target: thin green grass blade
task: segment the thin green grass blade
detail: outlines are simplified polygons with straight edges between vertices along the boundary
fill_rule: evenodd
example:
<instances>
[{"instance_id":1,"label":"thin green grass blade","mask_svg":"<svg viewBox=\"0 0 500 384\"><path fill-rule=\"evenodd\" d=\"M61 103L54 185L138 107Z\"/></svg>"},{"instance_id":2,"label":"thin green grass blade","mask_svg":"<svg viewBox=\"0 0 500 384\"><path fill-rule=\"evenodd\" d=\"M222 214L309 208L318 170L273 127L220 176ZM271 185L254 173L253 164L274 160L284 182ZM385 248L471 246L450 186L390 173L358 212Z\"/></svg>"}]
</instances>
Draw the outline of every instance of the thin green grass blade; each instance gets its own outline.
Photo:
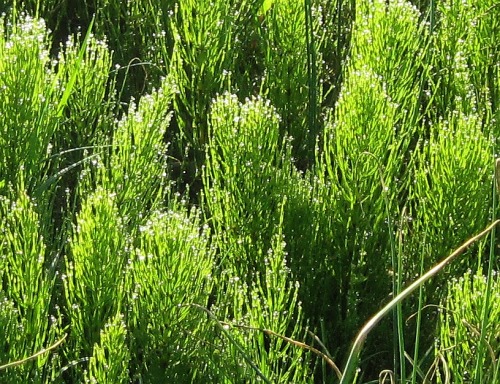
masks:
<instances>
[{"instance_id":1,"label":"thin green grass blade","mask_svg":"<svg viewBox=\"0 0 500 384\"><path fill-rule=\"evenodd\" d=\"M317 130L317 112L316 108L317 104L317 88L316 90L317 81L316 50L315 35L312 12L312 0L304 0L305 20L306 27L305 30L306 36L307 54L308 58L307 62L308 74L308 91L309 95L308 110L308 123L309 137L307 138L309 142L308 147L312 149L316 140Z\"/></svg>"},{"instance_id":2,"label":"thin green grass blade","mask_svg":"<svg viewBox=\"0 0 500 384\"><path fill-rule=\"evenodd\" d=\"M416 384L417 376L419 369L417 365L419 360L419 355L420 341L422 318L422 312L424 296L424 287L422 284L419 288L418 306L417 313L415 344L413 356L413 367L411 381L412 384ZM425 235L422 244L424 245L420 251L421 256L420 263L420 275L423 275L424 271L425 248L426 240Z\"/></svg>"},{"instance_id":3,"label":"thin green grass blade","mask_svg":"<svg viewBox=\"0 0 500 384\"><path fill-rule=\"evenodd\" d=\"M488 325L490 308L492 304L492 300L493 268L495 261L495 238L495 228L493 228L491 234L490 248L488 264L486 290L484 293L484 299L481 317L480 337L478 347L474 372L474 383L479 384L483 384L483 357L485 353L486 346L486 336ZM496 218L497 198L497 192L500 192L500 188L498 188L498 180L500 180L500 159L496 159L495 166L494 179L492 185L492 211L495 219Z\"/></svg>"},{"instance_id":4,"label":"thin green grass blade","mask_svg":"<svg viewBox=\"0 0 500 384\"><path fill-rule=\"evenodd\" d=\"M69 80L65 87L64 92L57 106L57 117L62 117L63 113L74 87L81 65L84 60L84 55L90 38L92 34L92 30L94 23L95 18L93 17L91 21L84 39L81 45L80 50L78 54L78 58L73 69Z\"/></svg>"},{"instance_id":5,"label":"thin green grass blade","mask_svg":"<svg viewBox=\"0 0 500 384\"><path fill-rule=\"evenodd\" d=\"M91 159L99 157L99 154L95 154L88 156L83 159L68 166L56 173L50 176L40 185L35 189L34 195L38 197L42 195L46 191L53 185L63 176L72 170L85 163L91 160Z\"/></svg>"}]
</instances>

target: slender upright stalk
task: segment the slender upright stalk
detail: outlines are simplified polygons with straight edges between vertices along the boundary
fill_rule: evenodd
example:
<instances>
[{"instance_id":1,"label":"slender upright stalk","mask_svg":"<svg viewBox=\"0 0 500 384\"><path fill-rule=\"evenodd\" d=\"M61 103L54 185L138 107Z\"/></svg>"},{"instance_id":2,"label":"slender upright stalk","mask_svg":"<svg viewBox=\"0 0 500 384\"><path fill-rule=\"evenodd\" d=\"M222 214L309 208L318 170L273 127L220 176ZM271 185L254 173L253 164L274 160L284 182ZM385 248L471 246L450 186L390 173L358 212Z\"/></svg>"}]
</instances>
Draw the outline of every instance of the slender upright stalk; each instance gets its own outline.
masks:
<instances>
[{"instance_id":1,"label":"slender upright stalk","mask_svg":"<svg viewBox=\"0 0 500 384\"><path fill-rule=\"evenodd\" d=\"M402 303L398 303L396 307L397 329L397 341L398 353L400 369L399 375L402 383L406 382L405 357L404 327L403 320L403 314ZM403 282L402 281L403 274L402 255L402 248L403 238L402 234L403 228L403 222L406 211L406 206L401 215L401 220L399 238L399 244L397 258L397 273L396 292L394 293L394 297L400 293L402 289Z\"/></svg>"},{"instance_id":2,"label":"slender upright stalk","mask_svg":"<svg viewBox=\"0 0 500 384\"><path fill-rule=\"evenodd\" d=\"M416 327L415 344L413 356L413 366L411 382L412 384L416 384L418 368L417 365L419 357L419 353L421 333L422 314L423 300L424 288L422 284L419 289L419 293L417 314ZM425 257L424 252L425 252L426 234L424 234L423 244L421 256L420 261L420 274L422 275L424 272L424 261Z\"/></svg>"},{"instance_id":3,"label":"slender upright stalk","mask_svg":"<svg viewBox=\"0 0 500 384\"><path fill-rule=\"evenodd\" d=\"M309 137L308 138L308 148L313 148L317 133L316 122L316 117L317 113L316 109L317 99L317 91L316 86L317 82L316 53L314 30L312 16L312 7L311 0L304 0L305 10L306 32L307 56L309 91L308 122Z\"/></svg>"},{"instance_id":4,"label":"slender upright stalk","mask_svg":"<svg viewBox=\"0 0 500 384\"><path fill-rule=\"evenodd\" d=\"M474 372L474 383L479 384L483 383L483 363L486 341L486 333L489 319L491 295L492 291L493 273L493 267L495 260L495 228L493 228L491 233L490 244L490 253L488 263L488 267L486 291L484 295L484 302L482 306L480 336L479 343L477 349L477 357ZM495 165L495 179L493 183L492 192L493 218L496 218L496 208L497 203L496 198L496 193L498 189L500 192L500 159L497 159Z\"/></svg>"}]
</instances>

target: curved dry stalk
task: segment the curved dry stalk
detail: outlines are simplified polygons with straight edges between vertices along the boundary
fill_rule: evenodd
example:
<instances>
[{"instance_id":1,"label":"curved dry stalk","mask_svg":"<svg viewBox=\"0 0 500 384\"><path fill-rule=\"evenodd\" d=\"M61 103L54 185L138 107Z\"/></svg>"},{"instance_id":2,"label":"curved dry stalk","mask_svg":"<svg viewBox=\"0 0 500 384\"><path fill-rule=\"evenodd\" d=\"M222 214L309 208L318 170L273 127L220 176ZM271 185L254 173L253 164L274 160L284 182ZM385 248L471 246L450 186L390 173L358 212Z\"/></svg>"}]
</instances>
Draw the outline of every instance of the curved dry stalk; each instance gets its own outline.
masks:
<instances>
[{"instance_id":1,"label":"curved dry stalk","mask_svg":"<svg viewBox=\"0 0 500 384\"><path fill-rule=\"evenodd\" d=\"M56 348L66 339L67 335L66 333L62 338L52 345L47 348L45 348L36 353L35 354L23 359L8 363L0 366L0 370L11 368L16 366L21 365L31 360L35 359L39 356L52 350Z\"/></svg>"},{"instance_id":2,"label":"curved dry stalk","mask_svg":"<svg viewBox=\"0 0 500 384\"><path fill-rule=\"evenodd\" d=\"M379 377L379 384L383 384L385 383L387 378L389 378L390 382L390 384L395 384L396 382L395 376L393 371L389 370L384 370L380 372Z\"/></svg>"},{"instance_id":3,"label":"curved dry stalk","mask_svg":"<svg viewBox=\"0 0 500 384\"><path fill-rule=\"evenodd\" d=\"M223 323L208 309L198 304L193 303L187 304L187 306L195 307L205 312L211 319L215 321L217 325L220 329L241 354L246 362L247 362L262 380L266 383L271 384L269 380L262 372L259 368L251 359L247 354L243 347L233 338L225 327Z\"/></svg>"},{"instance_id":4,"label":"curved dry stalk","mask_svg":"<svg viewBox=\"0 0 500 384\"><path fill-rule=\"evenodd\" d=\"M444 370L445 378L444 384L449 384L450 382L450 375L448 366L444 357L439 351L438 353L438 357L437 355L432 365L428 371L423 381L424 384L429 384L434 377L439 368L439 361L441 361Z\"/></svg>"},{"instance_id":5,"label":"curved dry stalk","mask_svg":"<svg viewBox=\"0 0 500 384\"><path fill-rule=\"evenodd\" d=\"M233 340L228 333L226 327L231 327L249 330L254 331L259 331L269 336L274 336L279 338L291 344L310 351L316 354L322 358L334 371L339 379L339 381L342 377L342 373L338 367L329 356L315 348L307 344L287 337L279 334L271 330L263 328L260 328L225 322L218 320L214 314L209 310L203 306L196 304L192 303L188 305L202 310L213 320L217 322L219 326L233 343ZM251 364L253 368L253 361ZM239 346L235 344L237 347ZM246 356L245 354L242 355Z\"/></svg>"},{"instance_id":6,"label":"curved dry stalk","mask_svg":"<svg viewBox=\"0 0 500 384\"><path fill-rule=\"evenodd\" d=\"M329 356L317 349L307 344L287 337L268 329L248 326L242 325L238 325L225 322L220 322L223 324L232 327L262 332L269 336L274 336L279 338L291 344L310 351L316 354L322 358L334 371L340 380L343 375L338 367Z\"/></svg>"}]
</instances>

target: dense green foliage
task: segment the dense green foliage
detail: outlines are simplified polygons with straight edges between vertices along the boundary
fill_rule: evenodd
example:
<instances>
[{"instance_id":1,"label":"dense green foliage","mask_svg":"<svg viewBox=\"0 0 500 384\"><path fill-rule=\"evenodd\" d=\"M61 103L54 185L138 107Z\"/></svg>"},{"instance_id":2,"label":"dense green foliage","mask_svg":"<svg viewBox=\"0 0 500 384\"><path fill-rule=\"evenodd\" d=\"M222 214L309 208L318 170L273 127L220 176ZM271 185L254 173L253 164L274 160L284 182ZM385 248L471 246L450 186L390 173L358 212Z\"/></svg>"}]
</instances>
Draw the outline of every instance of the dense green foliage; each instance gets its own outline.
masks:
<instances>
[{"instance_id":1,"label":"dense green foliage","mask_svg":"<svg viewBox=\"0 0 500 384\"><path fill-rule=\"evenodd\" d=\"M384 304L498 216L494 177L500 130L500 5L494 1L277 0L45 1L0 1L0 188L0 363L0 383L151 383L168 382L251 383L332 383L340 381L377 382L495 383L499 381L500 290L495 229L400 304L367 336L354 379L346 374L356 367L344 366L357 332Z\"/></svg>"}]
</instances>

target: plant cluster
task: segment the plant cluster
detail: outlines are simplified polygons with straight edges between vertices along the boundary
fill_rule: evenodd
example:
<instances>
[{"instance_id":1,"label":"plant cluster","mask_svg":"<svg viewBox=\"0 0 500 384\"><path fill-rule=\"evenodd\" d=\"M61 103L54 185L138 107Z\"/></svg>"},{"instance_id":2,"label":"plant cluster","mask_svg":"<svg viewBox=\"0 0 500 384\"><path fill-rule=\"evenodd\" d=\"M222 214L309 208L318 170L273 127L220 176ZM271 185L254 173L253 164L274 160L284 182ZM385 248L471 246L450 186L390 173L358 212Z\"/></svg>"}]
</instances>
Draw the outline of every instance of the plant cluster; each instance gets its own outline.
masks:
<instances>
[{"instance_id":1,"label":"plant cluster","mask_svg":"<svg viewBox=\"0 0 500 384\"><path fill-rule=\"evenodd\" d=\"M496 162L499 132L500 6L494 1L344 0L160 0L95 1L89 2L25 0L0 3L0 191L0 361L1 383L134 383L183 382L354 383L383 382L494 383L499 380L500 324L496 228L497 206L495 174L500 181L500 162Z\"/></svg>"}]
</instances>

